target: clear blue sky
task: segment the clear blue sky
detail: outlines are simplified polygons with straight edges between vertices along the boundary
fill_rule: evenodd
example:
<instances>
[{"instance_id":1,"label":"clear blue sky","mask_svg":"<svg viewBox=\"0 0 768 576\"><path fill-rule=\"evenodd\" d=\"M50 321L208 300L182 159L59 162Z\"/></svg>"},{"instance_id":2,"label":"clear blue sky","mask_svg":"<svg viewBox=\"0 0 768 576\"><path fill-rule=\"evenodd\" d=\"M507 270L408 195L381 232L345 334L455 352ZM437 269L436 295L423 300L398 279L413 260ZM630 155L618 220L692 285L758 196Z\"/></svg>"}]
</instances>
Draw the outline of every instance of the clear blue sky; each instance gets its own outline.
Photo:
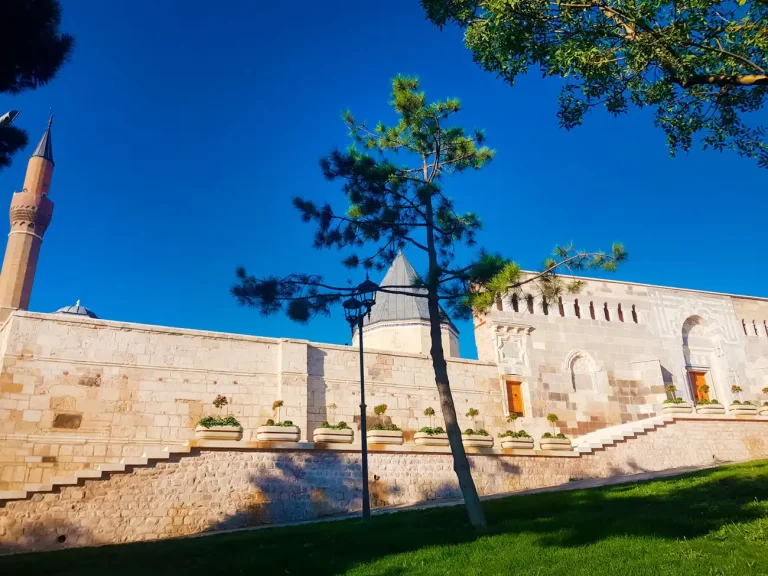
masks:
<instances>
[{"instance_id":1,"label":"clear blue sky","mask_svg":"<svg viewBox=\"0 0 768 576\"><path fill-rule=\"evenodd\" d=\"M390 78L399 73L419 75L429 97L459 96L465 109L458 119L469 128L485 128L498 157L484 170L461 177L447 188L461 209L476 210L485 220L479 243L516 259L523 267L536 268L556 243L572 241L586 249L608 248L613 240L624 241L632 260L614 277L639 282L767 296L766 274L760 260L767 204L766 171L734 155L699 151L670 160L662 132L653 127L650 114L634 112L617 120L602 112L591 115L585 125L569 133L558 128L556 118L557 82L532 74L512 89L475 66L457 31L440 32L424 20L417 0L304 2L211 2L156 0L63 0L63 28L77 37L75 56L49 87L12 98L0 97L0 109L21 108L18 124L30 131L30 146L0 177L5 202L22 186L26 159L43 130L50 106L56 111L53 140L56 168L50 195L56 210L43 246L30 308L48 312L79 299L106 319L343 343L350 335L340 312L303 326L238 307L228 291L239 263L256 273L314 272L338 282L363 278L342 268L339 253L312 250L312 227L301 223L289 203L293 194L341 202L339 188L322 180L317 160L332 147L348 144L338 113L345 108L370 121L392 118L387 104ZM475 356L471 325L461 322L463 356Z\"/></svg>"}]
</instances>

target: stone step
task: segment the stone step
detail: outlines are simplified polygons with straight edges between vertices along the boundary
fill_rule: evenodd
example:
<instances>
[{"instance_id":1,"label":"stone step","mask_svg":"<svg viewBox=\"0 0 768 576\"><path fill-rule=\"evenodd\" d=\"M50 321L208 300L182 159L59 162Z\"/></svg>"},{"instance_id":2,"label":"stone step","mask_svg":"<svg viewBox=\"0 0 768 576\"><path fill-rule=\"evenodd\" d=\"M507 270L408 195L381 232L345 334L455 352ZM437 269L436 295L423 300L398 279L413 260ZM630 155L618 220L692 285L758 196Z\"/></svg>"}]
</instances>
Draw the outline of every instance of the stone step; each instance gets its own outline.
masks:
<instances>
[{"instance_id":1,"label":"stone step","mask_svg":"<svg viewBox=\"0 0 768 576\"><path fill-rule=\"evenodd\" d=\"M174 445L170 446L166 446L162 449L167 451L171 454L189 454L192 449L189 445Z\"/></svg>"},{"instance_id":2,"label":"stone step","mask_svg":"<svg viewBox=\"0 0 768 576\"><path fill-rule=\"evenodd\" d=\"M8 491L0 491L0 500L18 500L27 498L27 492L23 490L10 490Z\"/></svg>"},{"instance_id":3,"label":"stone step","mask_svg":"<svg viewBox=\"0 0 768 576\"><path fill-rule=\"evenodd\" d=\"M121 461L121 463L127 466L142 466L147 465L148 461L147 457L124 457Z\"/></svg>"},{"instance_id":4,"label":"stone step","mask_svg":"<svg viewBox=\"0 0 768 576\"><path fill-rule=\"evenodd\" d=\"M53 490L52 484L34 483L25 483L24 486L25 491L30 492L49 492Z\"/></svg>"},{"instance_id":5,"label":"stone step","mask_svg":"<svg viewBox=\"0 0 768 576\"><path fill-rule=\"evenodd\" d=\"M125 464L117 463L102 463L96 465L96 469L105 472L125 472Z\"/></svg>"},{"instance_id":6,"label":"stone step","mask_svg":"<svg viewBox=\"0 0 768 576\"><path fill-rule=\"evenodd\" d=\"M79 479L75 476L55 476L50 479L50 483L54 485L62 486L71 485L78 485Z\"/></svg>"},{"instance_id":7,"label":"stone step","mask_svg":"<svg viewBox=\"0 0 768 576\"><path fill-rule=\"evenodd\" d=\"M102 477L102 471L97 469L83 469L77 471L77 477L80 478L97 479Z\"/></svg>"},{"instance_id":8,"label":"stone step","mask_svg":"<svg viewBox=\"0 0 768 576\"><path fill-rule=\"evenodd\" d=\"M142 458L159 460L162 459L168 459L170 456L169 452L163 449L159 448L151 448L149 449L145 449L141 456Z\"/></svg>"}]
</instances>

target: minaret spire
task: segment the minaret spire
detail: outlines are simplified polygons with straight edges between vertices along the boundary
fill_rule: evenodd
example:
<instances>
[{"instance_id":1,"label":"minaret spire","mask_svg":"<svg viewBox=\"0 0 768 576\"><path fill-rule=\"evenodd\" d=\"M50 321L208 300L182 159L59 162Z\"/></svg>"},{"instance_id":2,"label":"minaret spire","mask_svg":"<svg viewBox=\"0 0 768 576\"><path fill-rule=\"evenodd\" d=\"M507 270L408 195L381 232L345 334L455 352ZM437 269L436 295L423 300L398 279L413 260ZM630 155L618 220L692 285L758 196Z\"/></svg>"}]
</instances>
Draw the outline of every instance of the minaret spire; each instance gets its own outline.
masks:
<instances>
[{"instance_id":1,"label":"minaret spire","mask_svg":"<svg viewBox=\"0 0 768 576\"><path fill-rule=\"evenodd\" d=\"M51 114L46 130L29 160L22 191L14 193L10 209L10 220L11 226L0 276L0 321L5 320L15 309L28 310L41 245L44 234L52 218L53 204L48 197L48 193L54 168L51 133L52 118Z\"/></svg>"},{"instance_id":2,"label":"minaret spire","mask_svg":"<svg viewBox=\"0 0 768 576\"><path fill-rule=\"evenodd\" d=\"M53 119L53 114L51 113L49 117L47 128L32 155L32 157L40 157L51 162L52 165L54 163L53 158L52 145L51 130Z\"/></svg>"}]
</instances>

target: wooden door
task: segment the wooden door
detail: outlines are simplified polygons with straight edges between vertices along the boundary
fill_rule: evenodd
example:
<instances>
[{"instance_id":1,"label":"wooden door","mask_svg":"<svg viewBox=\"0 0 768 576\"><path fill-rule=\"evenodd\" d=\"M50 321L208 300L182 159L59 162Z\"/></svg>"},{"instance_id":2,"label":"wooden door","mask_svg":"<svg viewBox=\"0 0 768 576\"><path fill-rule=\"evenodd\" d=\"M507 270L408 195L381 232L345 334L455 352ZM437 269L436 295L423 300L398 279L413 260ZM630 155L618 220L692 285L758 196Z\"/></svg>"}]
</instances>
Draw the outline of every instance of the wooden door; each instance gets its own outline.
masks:
<instances>
[{"instance_id":1,"label":"wooden door","mask_svg":"<svg viewBox=\"0 0 768 576\"><path fill-rule=\"evenodd\" d=\"M522 394L522 382L511 380L506 380L506 388L509 413L515 413L519 416L524 416L524 410Z\"/></svg>"},{"instance_id":2,"label":"wooden door","mask_svg":"<svg viewBox=\"0 0 768 576\"><path fill-rule=\"evenodd\" d=\"M693 371L689 372L691 384L693 391L696 402L703 400L709 401L710 399L709 388L706 379L706 372L696 372Z\"/></svg>"}]
</instances>

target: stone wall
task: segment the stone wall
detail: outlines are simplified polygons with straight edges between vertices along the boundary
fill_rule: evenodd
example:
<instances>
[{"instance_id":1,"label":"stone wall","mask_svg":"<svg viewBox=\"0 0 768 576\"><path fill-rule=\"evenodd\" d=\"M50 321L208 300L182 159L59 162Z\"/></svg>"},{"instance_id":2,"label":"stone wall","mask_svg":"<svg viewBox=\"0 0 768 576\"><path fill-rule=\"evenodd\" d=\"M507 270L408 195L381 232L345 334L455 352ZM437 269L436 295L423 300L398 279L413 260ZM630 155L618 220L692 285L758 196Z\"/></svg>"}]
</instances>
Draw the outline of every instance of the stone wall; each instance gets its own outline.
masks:
<instances>
[{"instance_id":1,"label":"stone wall","mask_svg":"<svg viewBox=\"0 0 768 576\"><path fill-rule=\"evenodd\" d=\"M57 493L35 495L31 500L10 502L0 509L0 552L5 552L136 541L267 524L298 521L342 514L360 509L360 459L357 451L255 451L201 450L181 458L111 476L108 480L84 481L81 485L63 488ZM565 483L572 478L595 478L727 461L768 457L768 421L688 418L580 458L572 453L562 456L470 455L473 475L480 493L486 495ZM370 480L373 506L379 507L455 498L459 496L450 454L378 451L370 454Z\"/></svg>"},{"instance_id":2,"label":"stone wall","mask_svg":"<svg viewBox=\"0 0 768 576\"><path fill-rule=\"evenodd\" d=\"M298 424L306 441L320 422L345 420L354 428L360 413L358 352L352 347L150 326L57 315L14 312L0 332L0 490L22 489L24 483L44 483L63 472L141 454L146 446L184 443L194 438L195 425L202 415L218 413L211 403L218 394L226 395L231 404L226 409L243 424L245 440L251 440L257 427L275 416L271 407L274 400L284 400L281 417ZM386 419L402 427L410 438L414 431L430 422L422 413L428 405L437 411L436 423L442 423L430 358L420 355L371 352L365 355L368 413L376 404L388 404ZM461 415L471 406L481 411L481 423L494 435L504 426L497 368L493 364L452 358L448 363L455 401Z\"/></svg>"},{"instance_id":3,"label":"stone wall","mask_svg":"<svg viewBox=\"0 0 768 576\"><path fill-rule=\"evenodd\" d=\"M500 373L522 382L525 414L521 425L538 431L543 416L553 412L560 417L559 425L567 434L580 435L594 430L657 413L666 396L665 385L675 385L678 396L691 400L693 396L688 374L690 370L704 372L711 395L728 404L733 399L763 401L761 389L768 385L768 300L600 280L587 280L580 294L563 296L561 301L545 303L538 299L506 299L484 315L476 318L475 332L480 360L498 363ZM741 399L730 392L734 384L744 389Z\"/></svg>"}]
</instances>

